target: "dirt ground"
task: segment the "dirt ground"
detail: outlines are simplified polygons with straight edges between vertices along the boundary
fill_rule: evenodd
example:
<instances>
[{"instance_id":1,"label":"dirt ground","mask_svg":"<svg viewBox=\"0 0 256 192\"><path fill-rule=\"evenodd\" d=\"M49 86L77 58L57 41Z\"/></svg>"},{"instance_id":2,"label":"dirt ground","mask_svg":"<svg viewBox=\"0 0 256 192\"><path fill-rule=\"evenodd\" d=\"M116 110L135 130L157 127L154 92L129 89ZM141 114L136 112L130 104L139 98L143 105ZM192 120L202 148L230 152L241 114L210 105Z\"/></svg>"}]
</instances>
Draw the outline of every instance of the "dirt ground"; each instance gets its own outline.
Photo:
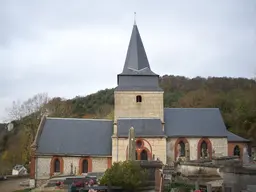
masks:
<instances>
[{"instance_id":1,"label":"dirt ground","mask_svg":"<svg viewBox=\"0 0 256 192\"><path fill-rule=\"evenodd\" d=\"M0 192L12 192L16 190L20 190L26 188L19 185L21 181L22 182L28 180L28 178L21 178L23 179L12 180L0 181Z\"/></svg>"}]
</instances>

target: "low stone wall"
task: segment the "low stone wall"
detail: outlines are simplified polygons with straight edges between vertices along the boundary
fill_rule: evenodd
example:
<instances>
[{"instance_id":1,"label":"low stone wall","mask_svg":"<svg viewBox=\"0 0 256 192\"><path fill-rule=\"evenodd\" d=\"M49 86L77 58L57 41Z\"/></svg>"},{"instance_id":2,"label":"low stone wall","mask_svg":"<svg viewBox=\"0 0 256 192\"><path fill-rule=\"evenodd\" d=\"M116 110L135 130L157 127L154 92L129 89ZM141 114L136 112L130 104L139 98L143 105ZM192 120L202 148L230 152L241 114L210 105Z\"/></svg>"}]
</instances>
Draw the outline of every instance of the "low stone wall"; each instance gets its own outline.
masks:
<instances>
[{"instance_id":1,"label":"low stone wall","mask_svg":"<svg viewBox=\"0 0 256 192\"><path fill-rule=\"evenodd\" d=\"M239 157L235 156L231 156L233 157L225 157L213 158L212 160L212 164L217 166L221 166L219 167L228 165L231 166L229 165L236 166L241 166L242 164L242 162Z\"/></svg>"},{"instance_id":2,"label":"low stone wall","mask_svg":"<svg viewBox=\"0 0 256 192\"><path fill-rule=\"evenodd\" d=\"M10 180L13 179L25 178L29 178L29 174L24 174L26 175L8 175L7 174L6 179Z\"/></svg>"},{"instance_id":3,"label":"low stone wall","mask_svg":"<svg viewBox=\"0 0 256 192\"><path fill-rule=\"evenodd\" d=\"M186 176L186 177L198 175L205 175L214 177L219 176L219 175L217 170L219 169L215 166L209 165L191 164L182 164L177 166L177 171L182 173L182 175Z\"/></svg>"},{"instance_id":4,"label":"low stone wall","mask_svg":"<svg viewBox=\"0 0 256 192\"><path fill-rule=\"evenodd\" d=\"M221 177L223 178L223 187L229 187L233 189L233 191L231 192L240 192L241 190L245 190L247 187L247 185L251 185L255 184L256 178L256 169L246 167L223 167L225 168L220 168Z\"/></svg>"},{"instance_id":5,"label":"low stone wall","mask_svg":"<svg viewBox=\"0 0 256 192\"><path fill-rule=\"evenodd\" d=\"M48 181L48 179L39 179L41 180L36 180L35 185L37 186L35 187L40 187L47 183Z\"/></svg>"}]
</instances>

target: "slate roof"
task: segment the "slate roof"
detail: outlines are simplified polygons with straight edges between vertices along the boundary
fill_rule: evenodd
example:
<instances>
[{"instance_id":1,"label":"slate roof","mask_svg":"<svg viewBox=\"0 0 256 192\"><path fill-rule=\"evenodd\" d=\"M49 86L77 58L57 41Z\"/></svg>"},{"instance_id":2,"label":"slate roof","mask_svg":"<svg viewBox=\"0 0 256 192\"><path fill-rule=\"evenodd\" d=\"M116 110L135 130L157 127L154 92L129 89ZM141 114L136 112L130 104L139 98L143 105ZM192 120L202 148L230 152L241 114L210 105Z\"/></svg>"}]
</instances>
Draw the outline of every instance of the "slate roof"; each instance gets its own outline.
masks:
<instances>
[{"instance_id":1,"label":"slate roof","mask_svg":"<svg viewBox=\"0 0 256 192\"><path fill-rule=\"evenodd\" d=\"M227 136L225 124L224 123L219 109L215 108L165 108L164 110L165 132L168 137L181 137L179 136L188 137L220 137Z\"/></svg>"},{"instance_id":2,"label":"slate roof","mask_svg":"<svg viewBox=\"0 0 256 192\"><path fill-rule=\"evenodd\" d=\"M107 120L96 120L68 118L46 118L44 125L43 125L41 134L39 138L38 143L37 154L59 154L76 155L107 156L111 156L112 150L112 146L111 139L113 128L113 121Z\"/></svg>"},{"instance_id":3,"label":"slate roof","mask_svg":"<svg viewBox=\"0 0 256 192\"><path fill-rule=\"evenodd\" d=\"M143 44L141 38L137 25L134 25L133 28L128 49L125 62L122 73L118 75L118 85L115 90L118 91L163 91L159 86L159 75L155 74L151 69L148 60Z\"/></svg>"},{"instance_id":4,"label":"slate roof","mask_svg":"<svg viewBox=\"0 0 256 192\"><path fill-rule=\"evenodd\" d=\"M122 74L129 75L158 75L151 71L147 56L144 48L143 44L137 25L134 25L133 28L127 53L125 63Z\"/></svg>"},{"instance_id":5,"label":"slate roof","mask_svg":"<svg viewBox=\"0 0 256 192\"><path fill-rule=\"evenodd\" d=\"M227 137L228 141L233 142L249 142L249 140L243 138L231 132L227 131L226 127L223 120L220 110L217 108L164 108L165 133L167 137Z\"/></svg>"},{"instance_id":6,"label":"slate roof","mask_svg":"<svg viewBox=\"0 0 256 192\"><path fill-rule=\"evenodd\" d=\"M227 131L227 138L229 142L249 142L249 140L243 138L229 131Z\"/></svg>"},{"instance_id":7,"label":"slate roof","mask_svg":"<svg viewBox=\"0 0 256 192\"><path fill-rule=\"evenodd\" d=\"M147 118L149 119L143 118L121 118L117 120L117 124L118 130L117 135L120 137L128 137L128 133L130 128L133 127L135 130L135 136L138 137L165 137L165 133L163 132L163 128L162 123L160 119L155 119Z\"/></svg>"}]
</instances>

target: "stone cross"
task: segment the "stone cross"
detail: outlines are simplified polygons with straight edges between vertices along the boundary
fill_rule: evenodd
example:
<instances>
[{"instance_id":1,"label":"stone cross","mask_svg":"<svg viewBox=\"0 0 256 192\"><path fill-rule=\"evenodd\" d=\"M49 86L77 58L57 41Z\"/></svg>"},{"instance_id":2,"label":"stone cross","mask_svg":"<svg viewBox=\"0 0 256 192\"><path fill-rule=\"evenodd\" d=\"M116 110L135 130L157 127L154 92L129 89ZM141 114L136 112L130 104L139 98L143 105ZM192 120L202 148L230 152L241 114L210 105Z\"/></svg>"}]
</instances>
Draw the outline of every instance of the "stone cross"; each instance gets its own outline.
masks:
<instances>
[{"instance_id":1,"label":"stone cross","mask_svg":"<svg viewBox=\"0 0 256 192\"><path fill-rule=\"evenodd\" d=\"M243 150L243 162L244 164L248 164L249 162L249 157L248 152L246 147L244 147Z\"/></svg>"},{"instance_id":2,"label":"stone cross","mask_svg":"<svg viewBox=\"0 0 256 192\"><path fill-rule=\"evenodd\" d=\"M202 149L202 158L205 159L205 149Z\"/></svg>"},{"instance_id":3,"label":"stone cross","mask_svg":"<svg viewBox=\"0 0 256 192\"><path fill-rule=\"evenodd\" d=\"M190 154L189 145L188 143L185 143L185 153L186 159L188 162L190 158Z\"/></svg>"},{"instance_id":4,"label":"stone cross","mask_svg":"<svg viewBox=\"0 0 256 192\"><path fill-rule=\"evenodd\" d=\"M212 157L215 157L215 150L213 148L212 153Z\"/></svg>"},{"instance_id":5,"label":"stone cross","mask_svg":"<svg viewBox=\"0 0 256 192\"><path fill-rule=\"evenodd\" d=\"M179 143L178 146L178 150L177 148L178 151L177 158L179 158L181 154L181 147Z\"/></svg>"}]
</instances>

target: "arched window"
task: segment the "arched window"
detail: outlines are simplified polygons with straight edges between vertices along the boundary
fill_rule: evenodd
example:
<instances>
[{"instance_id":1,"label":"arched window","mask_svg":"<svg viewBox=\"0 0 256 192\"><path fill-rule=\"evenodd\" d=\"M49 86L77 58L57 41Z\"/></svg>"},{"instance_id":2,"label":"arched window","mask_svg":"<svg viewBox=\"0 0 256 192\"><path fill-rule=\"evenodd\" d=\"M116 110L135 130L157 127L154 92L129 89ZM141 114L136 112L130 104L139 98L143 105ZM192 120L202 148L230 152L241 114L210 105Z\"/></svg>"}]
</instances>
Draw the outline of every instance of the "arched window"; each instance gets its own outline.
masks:
<instances>
[{"instance_id":1,"label":"arched window","mask_svg":"<svg viewBox=\"0 0 256 192\"><path fill-rule=\"evenodd\" d=\"M148 155L146 150L142 150L140 156L141 156L141 160L148 160Z\"/></svg>"},{"instance_id":2,"label":"arched window","mask_svg":"<svg viewBox=\"0 0 256 192\"><path fill-rule=\"evenodd\" d=\"M201 157L207 157L207 153L208 147L206 141L203 141L201 144L201 148L200 146L201 152Z\"/></svg>"},{"instance_id":3,"label":"arched window","mask_svg":"<svg viewBox=\"0 0 256 192\"><path fill-rule=\"evenodd\" d=\"M235 156L239 156L240 158L240 149L238 145L237 144L234 148L233 155Z\"/></svg>"},{"instance_id":4,"label":"arched window","mask_svg":"<svg viewBox=\"0 0 256 192\"><path fill-rule=\"evenodd\" d=\"M82 163L82 173L87 173L88 171L88 160L86 159L84 159Z\"/></svg>"},{"instance_id":5,"label":"arched window","mask_svg":"<svg viewBox=\"0 0 256 192\"><path fill-rule=\"evenodd\" d=\"M136 143L136 147L139 148L143 147L143 142L141 140L137 140Z\"/></svg>"},{"instance_id":6,"label":"arched window","mask_svg":"<svg viewBox=\"0 0 256 192\"><path fill-rule=\"evenodd\" d=\"M141 95L137 95L136 98L136 102L138 103L142 102L142 96Z\"/></svg>"},{"instance_id":7,"label":"arched window","mask_svg":"<svg viewBox=\"0 0 256 192\"><path fill-rule=\"evenodd\" d=\"M60 171L60 160L59 159L55 159L54 164L54 171L55 173L59 173Z\"/></svg>"},{"instance_id":8,"label":"arched window","mask_svg":"<svg viewBox=\"0 0 256 192\"><path fill-rule=\"evenodd\" d=\"M136 142L136 148L135 159L138 160L151 160L152 158L151 150L149 150L146 146L145 148L145 143L146 143L148 142L142 139L137 139ZM128 160L128 154L129 156L128 152L129 148L127 145L126 153L126 157ZM150 144L149 145L150 147Z\"/></svg>"},{"instance_id":9,"label":"arched window","mask_svg":"<svg viewBox=\"0 0 256 192\"><path fill-rule=\"evenodd\" d=\"M182 141L180 141L179 144L179 148L180 152L179 150L179 155L180 157L184 157L185 155L185 143Z\"/></svg>"}]
</instances>

